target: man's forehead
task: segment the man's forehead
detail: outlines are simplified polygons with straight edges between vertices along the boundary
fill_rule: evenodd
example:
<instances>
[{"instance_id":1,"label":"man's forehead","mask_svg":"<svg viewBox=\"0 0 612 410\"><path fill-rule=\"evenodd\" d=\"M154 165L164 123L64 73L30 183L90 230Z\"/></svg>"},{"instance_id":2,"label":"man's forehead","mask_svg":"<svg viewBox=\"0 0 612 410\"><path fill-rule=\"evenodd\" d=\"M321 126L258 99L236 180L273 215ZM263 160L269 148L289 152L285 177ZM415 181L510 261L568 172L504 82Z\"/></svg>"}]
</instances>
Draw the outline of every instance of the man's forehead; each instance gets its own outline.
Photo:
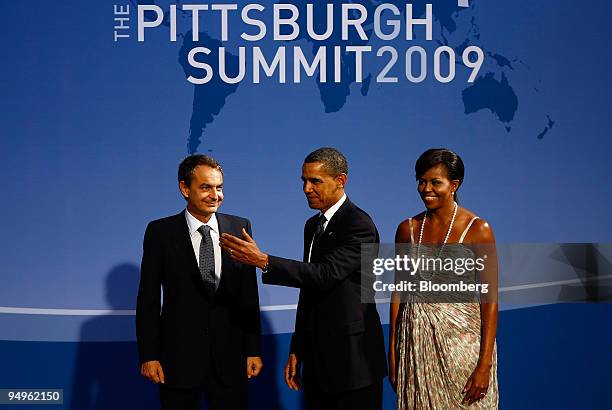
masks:
<instances>
[{"instance_id":1,"label":"man's forehead","mask_svg":"<svg viewBox=\"0 0 612 410\"><path fill-rule=\"evenodd\" d=\"M194 178L200 180L208 180L223 181L223 175L219 169L211 167L204 165L199 165L194 169L193 174Z\"/></svg>"},{"instance_id":2,"label":"man's forehead","mask_svg":"<svg viewBox=\"0 0 612 410\"><path fill-rule=\"evenodd\" d=\"M331 177L331 176L324 166L324 164L320 162L313 162L311 163L304 163L302 168L302 172L303 176L313 177L317 176L318 177Z\"/></svg>"}]
</instances>

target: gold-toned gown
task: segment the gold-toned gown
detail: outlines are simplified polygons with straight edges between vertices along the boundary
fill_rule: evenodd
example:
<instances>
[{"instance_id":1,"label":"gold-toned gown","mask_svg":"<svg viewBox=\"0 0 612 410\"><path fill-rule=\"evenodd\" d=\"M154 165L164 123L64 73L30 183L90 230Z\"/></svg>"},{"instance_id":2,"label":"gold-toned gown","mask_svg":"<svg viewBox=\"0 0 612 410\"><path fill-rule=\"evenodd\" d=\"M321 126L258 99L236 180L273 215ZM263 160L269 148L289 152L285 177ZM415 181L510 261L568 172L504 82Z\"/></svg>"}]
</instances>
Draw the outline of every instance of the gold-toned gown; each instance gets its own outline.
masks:
<instances>
[{"instance_id":1,"label":"gold-toned gown","mask_svg":"<svg viewBox=\"0 0 612 410\"><path fill-rule=\"evenodd\" d=\"M481 324L480 306L479 301L454 303L426 302L410 296L408 300L400 305L396 326L397 393L399 410L412 409L498 409L497 358L497 347L494 348L488 389L484 398L469 406L461 404L464 397L463 388L476 366L480 350ZM473 257L472 250L461 244L471 224L462 234L459 244L448 245L444 252L452 252L454 257ZM411 219L411 242L414 242ZM427 252L424 245L420 253ZM466 274L463 279L469 279L470 275Z\"/></svg>"}]
</instances>

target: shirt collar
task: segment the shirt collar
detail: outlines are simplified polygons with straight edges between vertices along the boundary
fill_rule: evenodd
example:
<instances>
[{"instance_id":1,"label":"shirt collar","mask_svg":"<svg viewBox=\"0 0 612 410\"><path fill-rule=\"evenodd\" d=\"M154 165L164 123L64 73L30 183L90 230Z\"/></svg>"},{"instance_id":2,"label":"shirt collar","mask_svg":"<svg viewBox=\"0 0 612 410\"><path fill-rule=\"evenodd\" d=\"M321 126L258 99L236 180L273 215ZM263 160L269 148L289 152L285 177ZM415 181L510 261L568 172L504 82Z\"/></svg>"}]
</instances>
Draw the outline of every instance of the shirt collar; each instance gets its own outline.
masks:
<instances>
[{"instance_id":1,"label":"shirt collar","mask_svg":"<svg viewBox=\"0 0 612 410\"><path fill-rule=\"evenodd\" d=\"M191 237L202 225L206 225L210 226L211 230L212 230L218 234L219 232L218 226L218 222L216 217L216 213L213 213L211 217L207 223L203 223L195 217L186 209L185 211L185 215L189 231Z\"/></svg>"},{"instance_id":2,"label":"shirt collar","mask_svg":"<svg viewBox=\"0 0 612 410\"><path fill-rule=\"evenodd\" d=\"M333 216L338 210L346 200L347 198L346 194L342 194L344 195L331 207L323 214L326 219L327 222L329 222Z\"/></svg>"}]
</instances>

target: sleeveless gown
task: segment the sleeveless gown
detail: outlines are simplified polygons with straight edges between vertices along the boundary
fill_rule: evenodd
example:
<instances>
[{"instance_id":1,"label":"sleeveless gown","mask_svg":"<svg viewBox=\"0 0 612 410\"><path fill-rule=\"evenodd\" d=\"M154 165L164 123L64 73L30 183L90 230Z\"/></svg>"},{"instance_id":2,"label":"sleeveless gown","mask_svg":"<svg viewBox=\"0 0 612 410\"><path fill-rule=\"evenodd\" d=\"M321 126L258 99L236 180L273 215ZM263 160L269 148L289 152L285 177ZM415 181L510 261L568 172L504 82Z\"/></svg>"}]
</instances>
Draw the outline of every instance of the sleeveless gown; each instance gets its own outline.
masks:
<instances>
[{"instance_id":1,"label":"sleeveless gown","mask_svg":"<svg viewBox=\"0 0 612 410\"><path fill-rule=\"evenodd\" d=\"M494 347L488 390L484 398L469 406L461 404L464 397L463 390L468 378L476 367L480 350L481 322L480 305L477 299L472 302L444 303L428 303L411 296L401 304L396 325L396 335L395 344L397 363L397 394L399 410L416 409L498 409L497 358L497 346ZM457 244L447 244L444 248L444 257L448 257L450 252L455 257L474 257L472 250L463 244L463 240L476 217L471 220ZM428 251L433 252L429 246L421 245L421 253L431 257L439 254L427 255ZM463 280L475 280L475 272L464 274ZM415 244L411 218L410 221L411 244Z\"/></svg>"}]
</instances>

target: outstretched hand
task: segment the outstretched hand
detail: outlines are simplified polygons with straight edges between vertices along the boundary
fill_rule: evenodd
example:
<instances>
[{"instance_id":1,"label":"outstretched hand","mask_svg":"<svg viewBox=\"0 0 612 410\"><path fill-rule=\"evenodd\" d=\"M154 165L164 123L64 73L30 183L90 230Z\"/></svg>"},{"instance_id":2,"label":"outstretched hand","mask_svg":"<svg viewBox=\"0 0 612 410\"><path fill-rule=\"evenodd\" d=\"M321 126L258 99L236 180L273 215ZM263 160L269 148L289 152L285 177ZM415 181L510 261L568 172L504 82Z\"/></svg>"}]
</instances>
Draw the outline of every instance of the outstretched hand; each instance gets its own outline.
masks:
<instances>
[{"instance_id":1,"label":"outstretched hand","mask_svg":"<svg viewBox=\"0 0 612 410\"><path fill-rule=\"evenodd\" d=\"M262 268L266 266L268 262L268 255L260 251L256 243L243 227L242 232L243 240L233 235L227 233L223 233L220 238L220 244L223 249L228 252L231 258L245 264Z\"/></svg>"}]
</instances>

